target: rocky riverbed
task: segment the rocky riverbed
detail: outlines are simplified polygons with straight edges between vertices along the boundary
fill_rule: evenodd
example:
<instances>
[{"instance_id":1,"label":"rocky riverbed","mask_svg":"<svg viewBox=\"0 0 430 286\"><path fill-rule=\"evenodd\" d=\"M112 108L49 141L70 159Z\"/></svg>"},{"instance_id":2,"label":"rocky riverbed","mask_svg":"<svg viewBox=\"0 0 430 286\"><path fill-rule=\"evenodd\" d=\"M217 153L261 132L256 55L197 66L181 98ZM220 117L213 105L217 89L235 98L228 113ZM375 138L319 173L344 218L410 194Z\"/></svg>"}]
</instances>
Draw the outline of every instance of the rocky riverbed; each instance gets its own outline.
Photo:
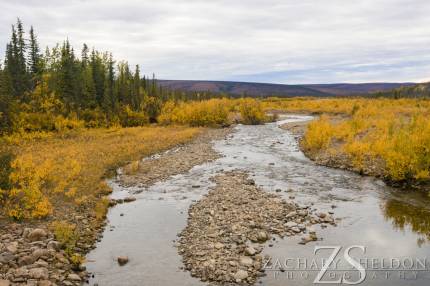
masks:
<instances>
[{"instance_id":1,"label":"rocky riverbed","mask_svg":"<svg viewBox=\"0 0 430 286\"><path fill-rule=\"evenodd\" d=\"M162 181L174 175L185 173L193 167L219 158L220 154L213 149L211 142L214 140L221 140L228 134L232 132L233 128L224 128L220 129L208 129L190 143L151 157L143 159L133 166L129 164L123 168L120 178L122 185L127 186L147 187L159 181Z\"/></svg>"},{"instance_id":2,"label":"rocky riverbed","mask_svg":"<svg viewBox=\"0 0 430 286\"><path fill-rule=\"evenodd\" d=\"M18 224L9 224L0 230L0 286L19 285L45 286L62 285L70 286L79 285L86 280L86 272L73 266L67 257L64 251L60 249L60 243L55 240L52 234L46 228L24 228Z\"/></svg>"},{"instance_id":3,"label":"rocky riverbed","mask_svg":"<svg viewBox=\"0 0 430 286\"><path fill-rule=\"evenodd\" d=\"M246 173L238 171L233 171L219 175L214 178L216 186L202 199L190 207L187 227L180 234L178 250L182 256L186 271L190 271L191 275L199 278L203 281L215 282L225 285L225 283L234 283L253 284L259 276L264 275L263 265L269 260L260 254L265 245L272 246L270 241L287 236L302 235L302 244L317 240L316 232L312 225L323 222L335 224L334 220L330 214L322 213L316 214L314 209L308 207L300 207L292 202L288 203L277 194L269 193L256 186L254 180L250 179Z\"/></svg>"}]
</instances>

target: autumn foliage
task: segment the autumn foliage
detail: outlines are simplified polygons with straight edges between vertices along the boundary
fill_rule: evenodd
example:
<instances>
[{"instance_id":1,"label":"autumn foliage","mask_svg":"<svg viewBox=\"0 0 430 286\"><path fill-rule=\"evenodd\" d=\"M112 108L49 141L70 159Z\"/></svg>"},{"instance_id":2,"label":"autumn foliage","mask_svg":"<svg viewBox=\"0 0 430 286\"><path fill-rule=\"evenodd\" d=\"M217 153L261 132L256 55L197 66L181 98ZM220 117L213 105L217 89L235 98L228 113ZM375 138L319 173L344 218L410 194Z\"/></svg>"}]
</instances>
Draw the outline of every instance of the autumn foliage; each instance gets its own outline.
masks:
<instances>
[{"instance_id":1,"label":"autumn foliage","mask_svg":"<svg viewBox=\"0 0 430 286\"><path fill-rule=\"evenodd\" d=\"M392 181L424 181L430 179L430 101L421 99L365 99L356 98L352 99L301 99L277 101L265 101L266 106L277 107L285 110L297 112L299 111L321 113L325 114L309 124L303 142L304 148L311 152L325 151L337 156L346 156L355 169L363 171L371 169L378 165L382 168L380 175ZM333 116L339 113L343 116Z\"/></svg>"},{"instance_id":2,"label":"autumn foliage","mask_svg":"<svg viewBox=\"0 0 430 286\"><path fill-rule=\"evenodd\" d=\"M227 126L236 122L246 124L259 124L264 123L267 119L262 105L259 100L249 98L243 99L212 99L201 101L197 101L179 102L169 101L165 103L157 120L162 124L180 124L194 126L209 126L214 127Z\"/></svg>"},{"instance_id":3,"label":"autumn foliage","mask_svg":"<svg viewBox=\"0 0 430 286\"><path fill-rule=\"evenodd\" d=\"M117 128L76 131L60 134L50 133L34 134L28 137L16 136L5 137L1 139L0 152L5 157L4 153L10 154L9 159L1 161L3 170L8 170L5 181L0 184L0 212L7 216L18 220L30 218L41 218L51 214L60 208L91 207L97 218L102 219L107 208L107 201L102 198L111 191L103 181L108 170L113 170L131 160L167 149L187 141L199 132L198 128L176 127L137 127L135 128Z\"/></svg>"}]
</instances>

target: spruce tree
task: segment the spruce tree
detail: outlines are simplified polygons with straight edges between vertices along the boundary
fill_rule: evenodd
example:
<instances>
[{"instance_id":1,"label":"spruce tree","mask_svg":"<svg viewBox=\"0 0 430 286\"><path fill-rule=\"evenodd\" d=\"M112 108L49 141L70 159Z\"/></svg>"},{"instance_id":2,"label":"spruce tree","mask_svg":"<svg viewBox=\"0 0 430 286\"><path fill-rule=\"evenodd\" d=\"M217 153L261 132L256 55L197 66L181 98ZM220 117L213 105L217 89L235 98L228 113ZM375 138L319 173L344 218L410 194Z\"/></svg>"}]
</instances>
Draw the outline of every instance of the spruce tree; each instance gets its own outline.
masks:
<instances>
[{"instance_id":1,"label":"spruce tree","mask_svg":"<svg viewBox=\"0 0 430 286\"><path fill-rule=\"evenodd\" d=\"M30 33L30 37L29 52L28 61L29 69L31 80L31 87L34 88L41 79L43 67L42 54L41 56L39 45L37 41L37 38L34 32L33 26L31 26Z\"/></svg>"},{"instance_id":2,"label":"spruce tree","mask_svg":"<svg viewBox=\"0 0 430 286\"><path fill-rule=\"evenodd\" d=\"M81 53L81 65L80 69L81 83L81 91L82 97L80 100L80 106L84 108L94 108L97 106L96 95L96 89L93 76L92 68L89 63L89 59L88 54L89 50L87 45L84 43Z\"/></svg>"},{"instance_id":3,"label":"spruce tree","mask_svg":"<svg viewBox=\"0 0 430 286\"><path fill-rule=\"evenodd\" d=\"M141 97L142 96L140 88L141 84L140 73L139 65L136 65L135 71L133 79L133 84L132 91L133 89L132 105L134 110L139 110L143 101Z\"/></svg>"},{"instance_id":4,"label":"spruce tree","mask_svg":"<svg viewBox=\"0 0 430 286\"><path fill-rule=\"evenodd\" d=\"M102 106L103 102L105 84L105 80L106 74L105 69L100 53L96 52L93 48L91 55L91 58L90 63L92 75L93 77L96 94L96 101L99 106Z\"/></svg>"},{"instance_id":5,"label":"spruce tree","mask_svg":"<svg viewBox=\"0 0 430 286\"><path fill-rule=\"evenodd\" d=\"M114 82L115 84L115 79L114 62L113 58L111 53L108 58L107 65L107 72L105 84L104 94L103 107L106 111L111 112L108 114L115 112L117 108L118 100L115 91Z\"/></svg>"},{"instance_id":6,"label":"spruce tree","mask_svg":"<svg viewBox=\"0 0 430 286\"><path fill-rule=\"evenodd\" d=\"M17 55L16 53L17 63L19 84L21 85L20 89L20 95L24 97L24 93L30 89L30 84L29 75L27 70L26 59L26 53L27 47L25 43L24 34L24 30L23 25L20 19L18 17L17 24Z\"/></svg>"}]
</instances>

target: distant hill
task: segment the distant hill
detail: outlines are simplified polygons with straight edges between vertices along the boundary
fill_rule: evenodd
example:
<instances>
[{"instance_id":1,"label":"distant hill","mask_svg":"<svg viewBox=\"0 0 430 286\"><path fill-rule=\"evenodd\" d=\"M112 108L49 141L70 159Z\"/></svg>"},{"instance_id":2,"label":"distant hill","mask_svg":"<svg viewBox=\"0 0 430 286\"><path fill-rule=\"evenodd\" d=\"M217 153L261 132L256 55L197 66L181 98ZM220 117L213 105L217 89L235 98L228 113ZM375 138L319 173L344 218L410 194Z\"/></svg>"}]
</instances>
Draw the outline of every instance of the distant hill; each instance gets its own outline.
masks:
<instances>
[{"instance_id":1,"label":"distant hill","mask_svg":"<svg viewBox=\"0 0 430 286\"><path fill-rule=\"evenodd\" d=\"M203 92L226 93L232 95L263 96L261 97L274 96L284 97L287 96L316 96L320 97L329 96L365 95L376 92L384 92L405 86L411 86L416 84L410 83L373 83L351 84L316 84L294 85L259 83L220 81L167 80L159 80L160 85L171 90L179 90L189 92Z\"/></svg>"},{"instance_id":2,"label":"distant hill","mask_svg":"<svg viewBox=\"0 0 430 286\"><path fill-rule=\"evenodd\" d=\"M379 92L374 95L379 96L398 98L430 98L430 83L428 82L426 83L421 83L409 86L402 86L393 90L384 92Z\"/></svg>"}]
</instances>

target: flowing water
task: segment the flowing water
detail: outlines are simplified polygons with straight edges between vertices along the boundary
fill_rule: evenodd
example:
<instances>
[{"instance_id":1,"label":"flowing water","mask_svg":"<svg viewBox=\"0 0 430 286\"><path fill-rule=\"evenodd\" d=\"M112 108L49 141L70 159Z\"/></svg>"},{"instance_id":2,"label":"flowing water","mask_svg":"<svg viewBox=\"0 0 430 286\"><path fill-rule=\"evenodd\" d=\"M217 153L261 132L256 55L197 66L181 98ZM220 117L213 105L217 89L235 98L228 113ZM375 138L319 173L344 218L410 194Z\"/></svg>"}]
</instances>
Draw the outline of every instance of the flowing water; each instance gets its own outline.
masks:
<instances>
[{"instance_id":1,"label":"flowing water","mask_svg":"<svg viewBox=\"0 0 430 286\"><path fill-rule=\"evenodd\" d=\"M186 225L187 211L191 203L201 198L213 184L209 179L219 173L235 169L245 170L266 192L274 192L278 189L284 190L280 193L287 201L293 199L301 205L308 205L321 211L333 211L335 217L339 218L337 227L317 228L317 235L321 240L303 245L298 244L300 237L277 238L272 247L266 247L264 253L272 256L272 265L267 266L266 275L258 281L263 285L312 285L322 266L323 258L328 258L333 249L320 249L314 255L315 247L341 247L335 260L338 264L329 269L321 279L336 284L359 281L358 270L347 263L344 255L346 248L354 246L349 254L366 267L364 285L429 285L430 277L429 267L430 251L430 198L423 193L392 189L378 179L362 176L346 171L315 165L298 149L297 138L278 126L283 123L310 120L309 116L289 116L283 121L259 126L237 126L235 132L226 139L214 142L214 148L224 156L216 161L197 166L185 174L174 176L147 189L123 188L115 181L110 182L114 189L113 197L120 198L135 192L137 200L131 203L118 205L109 210L108 222L103 238L87 258L87 269L95 276L90 280L91 285L107 286L128 285L174 285L178 286L207 285L181 269L181 258L175 247L177 235ZM123 267L118 266L116 258L125 254L131 261Z\"/></svg>"}]
</instances>

